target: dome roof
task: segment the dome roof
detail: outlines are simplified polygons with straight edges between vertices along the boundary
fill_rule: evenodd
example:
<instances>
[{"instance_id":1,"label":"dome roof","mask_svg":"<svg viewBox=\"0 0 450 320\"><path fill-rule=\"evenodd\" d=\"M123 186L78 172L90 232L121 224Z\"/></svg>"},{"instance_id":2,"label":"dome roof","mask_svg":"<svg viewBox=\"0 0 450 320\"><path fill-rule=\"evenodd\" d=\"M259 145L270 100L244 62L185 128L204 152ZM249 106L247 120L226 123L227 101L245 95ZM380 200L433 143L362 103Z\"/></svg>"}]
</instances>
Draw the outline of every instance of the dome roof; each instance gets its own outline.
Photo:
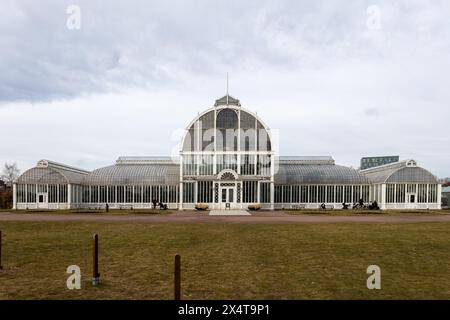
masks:
<instances>
[{"instance_id":1,"label":"dome roof","mask_svg":"<svg viewBox=\"0 0 450 320\"><path fill-rule=\"evenodd\" d=\"M180 180L179 175L179 164L158 164L118 164L98 169L93 171L85 177L84 183L90 185L174 185L178 184Z\"/></svg>"},{"instance_id":2,"label":"dome roof","mask_svg":"<svg viewBox=\"0 0 450 320\"><path fill-rule=\"evenodd\" d=\"M369 178L372 183L420 183L439 184L438 179L432 174L428 171L418 166L414 160L405 160L403 161L394 163L372 168L367 169L360 171L364 174Z\"/></svg>"},{"instance_id":3,"label":"dome roof","mask_svg":"<svg viewBox=\"0 0 450 320\"><path fill-rule=\"evenodd\" d=\"M282 184L291 185L298 184L369 184L368 178L354 169L347 167L331 164L287 164L279 163L278 171L275 175L275 184Z\"/></svg>"},{"instance_id":4,"label":"dome roof","mask_svg":"<svg viewBox=\"0 0 450 320\"><path fill-rule=\"evenodd\" d=\"M270 135L268 127L259 119L257 115L241 107L239 100L227 95L215 101L215 107L207 110L195 118L189 125L184 136L182 143L182 152L203 151L271 151L272 148Z\"/></svg>"},{"instance_id":5,"label":"dome roof","mask_svg":"<svg viewBox=\"0 0 450 320\"><path fill-rule=\"evenodd\" d=\"M88 171L65 165L55 162L47 160L40 160L37 164L37 166L26 171L22 174L16 179L15 183L20 184L80 184L88 173Z\"/></svg>"}]
</instances>

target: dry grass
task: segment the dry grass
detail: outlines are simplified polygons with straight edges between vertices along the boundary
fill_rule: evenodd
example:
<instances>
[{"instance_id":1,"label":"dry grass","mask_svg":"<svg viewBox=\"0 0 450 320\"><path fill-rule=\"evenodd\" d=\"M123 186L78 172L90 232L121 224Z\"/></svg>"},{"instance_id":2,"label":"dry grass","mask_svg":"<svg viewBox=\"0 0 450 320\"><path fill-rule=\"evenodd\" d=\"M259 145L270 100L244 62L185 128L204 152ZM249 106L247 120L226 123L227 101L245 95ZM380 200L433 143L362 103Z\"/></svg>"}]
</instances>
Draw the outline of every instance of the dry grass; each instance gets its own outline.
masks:
<instances>
[{"instance_id":1,"label":"dry grass","mask_svg":"<svg viewBox=\"0 0 450 320\"><path fill-rule=\"evenodd\" d=\"M338 209L334 210L303 209L285 209L284 212L293 215L326 215L337 216L372 215L389 215L393 216L410 215L433 215L450 214L450 210L366 210L354 209L342 210Z\"/></svg>"},{"instance_id":2,"label":"dry grass","mask_svg":"<svg viewBox=\"0 0 450 320\"><path fill-rule=\"evenodd\" d=\"M450 236L448 223L396 224L307 224L277 225L167 224L56 222L0 222L0 228L3 232L3 260L4 270L0 271L0 299L172 299L173 256L178 252L182 257L183 298L188 299L372 299L387 298L450 299L450 254L448 247ZM100 236L100 259L101 287L93 288L90 284L92 259L91 250L92 235L96 231ZM378 264L382 270L382 290L372 291L366 288L366 267L372 264ZM73 264L80 265L82 273L82 290L68 290L66 286L66 267Z\"/></svg>"},{"instance_id":3,"label":"dry grass","mask_svg":"<svg viewBox=\"0 0 450 320\"><path fill-rule=\"evenodd\" d=\"M59 210L41 209L34 209L32 210L0 210L0 212L8 212L28 214L39 213L44 213L57 215L74 214L100 215L120 215L139 214L160 215L173 213L178 211L171 210L149 209L111 209L107 213L105 209L63 209Z\"/></svg>"}]
</instances>

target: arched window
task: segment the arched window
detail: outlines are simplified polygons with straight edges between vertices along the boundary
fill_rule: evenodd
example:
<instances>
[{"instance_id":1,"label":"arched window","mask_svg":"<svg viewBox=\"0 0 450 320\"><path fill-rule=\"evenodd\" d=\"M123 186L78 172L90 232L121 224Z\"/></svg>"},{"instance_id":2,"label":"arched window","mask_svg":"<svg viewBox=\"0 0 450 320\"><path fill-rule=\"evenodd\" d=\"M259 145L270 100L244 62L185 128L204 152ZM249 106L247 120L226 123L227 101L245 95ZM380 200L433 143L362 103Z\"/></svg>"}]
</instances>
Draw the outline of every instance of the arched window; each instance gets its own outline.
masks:
<instances>
[{"instance_id":1,"label":"arched window","mask_svg":"<svg viewBox=\"0 0 450 320\"><path fill-rule=\"evenodd\" d=\"M230 172L226 172L222 174L220 178L222 180L235 180L235 176Z\"/></svg>"},{"instance_id":2,"label":"arched window","mask_svg":"<svg viewBox=\"0 0 450 320\"><path fill-rule=\"evenodd\" d=\"M217 150L222 151L237 151L238 124L238 115L234 110L230 109L222 109L217 115L216 125L217 131Z\"/></svg>"},{"instance_id":3,"label":"arched window","mask_svg":"<svg viewBox=\"0 0 450 320\"><path fill-rule=\"evenodd\" d=\"M256 121L255 117L244 111L241 111L240 114L241 128L241 151L256 151Z\"/></svg>"}]
</instances>

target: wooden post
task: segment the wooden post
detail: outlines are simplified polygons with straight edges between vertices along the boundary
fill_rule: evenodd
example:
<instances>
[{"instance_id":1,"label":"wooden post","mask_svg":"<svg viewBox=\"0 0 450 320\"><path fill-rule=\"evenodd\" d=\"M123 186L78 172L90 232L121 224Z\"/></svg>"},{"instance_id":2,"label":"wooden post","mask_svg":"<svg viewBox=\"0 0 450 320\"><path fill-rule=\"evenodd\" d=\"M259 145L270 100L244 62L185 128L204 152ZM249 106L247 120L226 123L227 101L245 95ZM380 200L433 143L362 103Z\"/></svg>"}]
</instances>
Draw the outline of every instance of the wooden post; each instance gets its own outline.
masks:
<instances>
[{"instance_id":1,"label":"wooden post","mask_svg":"<svg viewBox=\"0 0 450 320\"><path fill-rule=\"evenodd\" d=\"M2 264L2 233L0 229L0 270L2 270L3 269Z\"/></svg>"},{"instance_id":2,"label":"wooden post","mask_svg":"<svg viewBox=\"0 0 450 320\"><path fill-rule=\"evenodd\" d=\"M181 258L179 254L177 254L176 256L175 254L175 259L174 278L174 299L177 300L181 300Z\"/></svg>"},{"instance_id":3,"label":"wooden post","mask_svg":"<svg viewBox=\"0 0 450 320\"><path fill-rule=\"evenodd\" d=\"M98 286L99 284L100 273L98 271L98 235L96 234L94 234L93 241L93 272L92 285L94 286Z\"/></svg>"}]
</instances>

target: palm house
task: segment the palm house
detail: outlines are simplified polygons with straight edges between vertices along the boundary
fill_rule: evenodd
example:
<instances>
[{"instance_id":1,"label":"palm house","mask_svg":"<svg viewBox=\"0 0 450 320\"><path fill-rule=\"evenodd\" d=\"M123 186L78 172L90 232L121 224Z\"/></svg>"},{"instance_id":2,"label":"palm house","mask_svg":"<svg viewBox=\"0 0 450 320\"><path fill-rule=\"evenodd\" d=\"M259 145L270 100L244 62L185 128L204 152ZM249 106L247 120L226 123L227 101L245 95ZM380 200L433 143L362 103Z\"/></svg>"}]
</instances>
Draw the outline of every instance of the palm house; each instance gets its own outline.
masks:
<instances>
[{"instance_id":1,"label":"palm house","mask_svg":"<svg viewBox=\"0 0 450 320\"><path fill-rule=\"evenodd\" d=\"M107 205L111 208L151 208L154 201L163 203L174 210L194 209L197 204L207 204L210 209L246 209L251 204L258 204L265 210L304 208L317 209L321 207L340 209L346 204L360 202L369 203L376 201L381 209L441 209L441 186L435 176L428 171L418 166L414 160L401 161L363 170L337 165L332 157L284 157L276 154L273 147L271 130L256 114L242 107L240 101L228 95L215 101L214 106L200 114L188 125L180 145L180 152L178 157L119 157L113 165L89 171L47 160L40 160L36 166L24 172L14 183L14 209L25 209L103 208Z\"/></svg>"}]
</instances>

